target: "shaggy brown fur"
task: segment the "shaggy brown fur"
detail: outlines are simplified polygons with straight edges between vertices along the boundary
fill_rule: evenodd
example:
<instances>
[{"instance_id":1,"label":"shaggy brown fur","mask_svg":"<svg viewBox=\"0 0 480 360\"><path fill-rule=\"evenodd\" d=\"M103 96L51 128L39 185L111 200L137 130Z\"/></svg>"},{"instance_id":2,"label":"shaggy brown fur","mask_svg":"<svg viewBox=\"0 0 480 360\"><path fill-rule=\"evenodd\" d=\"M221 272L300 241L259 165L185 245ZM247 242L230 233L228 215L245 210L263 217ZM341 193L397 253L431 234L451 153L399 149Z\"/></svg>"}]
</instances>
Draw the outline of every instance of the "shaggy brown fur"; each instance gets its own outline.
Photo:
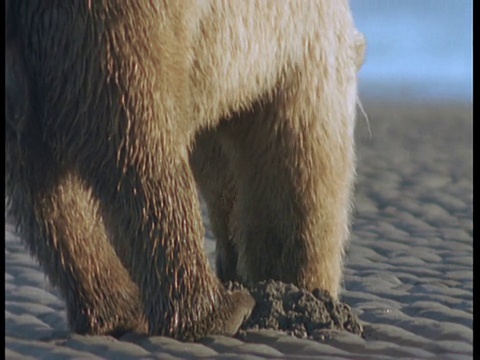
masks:
<instances>
[{"instance_id":1,"label":"shaggy brown fur","mask_svg":"<svg viewBox=\"0 0 480 360\"><path fill-rule=\"evenodd\" d=\"M213 228L218 239L217 266L221 280L238 279L249 283L269 278L290 282L309 289L320 287L337 296L342 275L342 257L347 236L351 186L354 173L353 135L356 93L356 72L362 57L363 40L354 27L346 0L300 1L164 1L10 0L6 3L6 118L7 192L12 212L27 243L54 285L58 286L66 300L69 323L73 331L92 334L117 333L133 330L194 340L206 334L234 334L255 303L247 293L226 291L210 268L203 247L204 234L195 185L194 175L208 203Z\"/></svg>"}]
</instances>

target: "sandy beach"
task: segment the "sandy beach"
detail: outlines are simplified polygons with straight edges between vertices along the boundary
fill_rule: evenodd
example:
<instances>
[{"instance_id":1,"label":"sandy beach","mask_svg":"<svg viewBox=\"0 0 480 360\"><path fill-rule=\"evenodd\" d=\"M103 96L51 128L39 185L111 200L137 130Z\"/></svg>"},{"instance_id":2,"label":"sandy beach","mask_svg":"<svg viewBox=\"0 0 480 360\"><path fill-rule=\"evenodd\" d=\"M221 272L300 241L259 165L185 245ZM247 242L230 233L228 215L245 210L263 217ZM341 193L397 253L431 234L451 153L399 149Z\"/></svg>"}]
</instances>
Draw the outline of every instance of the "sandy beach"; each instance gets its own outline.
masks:
<instances>
[{"instance_id":1,"label":"sandy beach","mask_svg":"<svg viewBox=\"0 0 480 360\"><path fill-rule=\"evenodd\" d=\"M365 328L365 338L338 331L322 341L298 339L273 331L249 331L245 340L218 336L207 337L198 343L183 343L163 337L141 337L128 334L118 340L108 337L71 335L66 327L64 303L47 282L35 262L24 249L10 219L5 216L5 353L7 359L174 359L198 358L219 359L315 359L321 357L333 359L387 359L391 358L440 359L471 359L473 355L473 113L471 105L458 102L432 102L425 104L410 102L382 102L369 99L362 102L369 121L359 112L356 131L358 162L352 234L346 264L344 290L341 297L359 316ZM207 229L206 250L213 262L214 243L206 220Z\"/></svg>"}]
</instances>

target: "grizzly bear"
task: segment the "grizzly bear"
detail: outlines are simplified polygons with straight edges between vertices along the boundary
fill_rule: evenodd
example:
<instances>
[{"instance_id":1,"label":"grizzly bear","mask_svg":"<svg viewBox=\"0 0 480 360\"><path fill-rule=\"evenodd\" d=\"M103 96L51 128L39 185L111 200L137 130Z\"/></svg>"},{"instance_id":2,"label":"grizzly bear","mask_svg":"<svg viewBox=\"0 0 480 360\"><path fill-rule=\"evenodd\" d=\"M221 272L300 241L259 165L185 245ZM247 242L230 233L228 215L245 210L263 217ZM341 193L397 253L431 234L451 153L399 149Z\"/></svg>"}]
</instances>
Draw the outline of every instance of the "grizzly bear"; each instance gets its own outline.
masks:
<instances>
[{"instance_id":1,"label":"grizzly bear","mask_svg":"<svg viewBox=\"0 0 480 360\"><path fill-rule=\"evenodd\" d=\"M228 292L220 281L237 280L247 284L271 278L309 289L322 288L337 298L342 277L342 261L349 230L349 216L355 165L353 137L357 96L357 71L363 59L364 38L355 29L347 0L286 1L172 0L137 1L115 0L10 0L6 1L6 189L9 208L29 249L65 300L71 331L86 334L120 334L130 330L193 340L208 334L234 334L255 304L248 292ZM217 242L216 266L218 278L210 267L203 247L204 233L196 184L206 201Z\"/></svg>"}]
</instances>

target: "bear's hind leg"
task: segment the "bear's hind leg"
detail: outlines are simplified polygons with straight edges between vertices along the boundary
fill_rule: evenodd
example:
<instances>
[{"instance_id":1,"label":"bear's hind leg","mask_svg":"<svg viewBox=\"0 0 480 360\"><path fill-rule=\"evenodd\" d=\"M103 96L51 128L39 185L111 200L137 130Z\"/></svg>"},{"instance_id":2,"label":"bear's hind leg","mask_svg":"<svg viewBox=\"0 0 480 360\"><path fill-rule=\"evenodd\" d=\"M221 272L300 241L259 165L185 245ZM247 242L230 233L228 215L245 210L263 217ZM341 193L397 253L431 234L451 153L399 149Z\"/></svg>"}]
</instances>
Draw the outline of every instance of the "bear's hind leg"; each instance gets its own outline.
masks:
<instances>
[{"instance_id":1,"label":"bear's hind leg","mask_svg":"<svg viewBox=\"0 0 480 360\"><path fill-rule=\"evenodd\" d=\"M110 226L116 226L115 232L118 237L115 241L130 250L124 263L129 264L132 278L139 287L149 325L149 334L169 336L184 340L194 340L210 334L234 335L255 304L252 297L246 292L229 292L222 286L209 265L204 248L204 232L195 182L188 160L187 147L180 136L165 136L163 131L153 132L141 132L147 124L137 118L134 136L146 136L141 140L131 141L125 154L141 154L137 157L124 159L126 171L119 167L115 155L110 158L105 150L106 157L102 163L85 163L85 173L92 171L88 176L95 185L95 191L101 199L102 210ZM94 181L100 176L103 181Z\"/></svg>"},{"instance_id":2,"label":"bear's hind leg","mask_svg":"<svg viewBox=\"0 0 480 360\"><path fill-rule=\"evenodd\" d=\"M66 302L68 322L72 331L83 334L107 334L118 335L127 331L146 332L146 323L143 316L143 307L139 298L138 289L108 241L99 211L98 203L86 185L72 171L65 169L61 170L51 155L38 132L33 131L29 134L24 133L17 142L11 139L7 141L7 160L9 164L7 178L7 192L12 212L31 253L36 257L52 283L58 288Z\"/></svg>"}]
</instances>

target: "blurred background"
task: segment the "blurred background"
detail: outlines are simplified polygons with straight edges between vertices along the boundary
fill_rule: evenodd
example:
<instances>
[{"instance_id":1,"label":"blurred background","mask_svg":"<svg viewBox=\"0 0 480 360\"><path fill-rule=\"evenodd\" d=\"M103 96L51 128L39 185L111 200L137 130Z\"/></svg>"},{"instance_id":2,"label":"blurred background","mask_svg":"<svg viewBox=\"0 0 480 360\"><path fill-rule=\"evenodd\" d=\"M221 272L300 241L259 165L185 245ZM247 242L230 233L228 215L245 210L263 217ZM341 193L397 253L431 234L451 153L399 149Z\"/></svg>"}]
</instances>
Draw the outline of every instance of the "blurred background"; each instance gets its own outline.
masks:
<instances>
[{"instance_id":1,"label":"blurred background","mask_svg":"<svg viewBox=\"0 0 480 360\"><path fill-rule=\"evenodd\" d=\"M473 0L349 0L357 27L367 37L367 48L366 61L359 74L361 98L386 98L401 101L451 100L472 102L473 32Z\"/></svg>"}]
</instances>

